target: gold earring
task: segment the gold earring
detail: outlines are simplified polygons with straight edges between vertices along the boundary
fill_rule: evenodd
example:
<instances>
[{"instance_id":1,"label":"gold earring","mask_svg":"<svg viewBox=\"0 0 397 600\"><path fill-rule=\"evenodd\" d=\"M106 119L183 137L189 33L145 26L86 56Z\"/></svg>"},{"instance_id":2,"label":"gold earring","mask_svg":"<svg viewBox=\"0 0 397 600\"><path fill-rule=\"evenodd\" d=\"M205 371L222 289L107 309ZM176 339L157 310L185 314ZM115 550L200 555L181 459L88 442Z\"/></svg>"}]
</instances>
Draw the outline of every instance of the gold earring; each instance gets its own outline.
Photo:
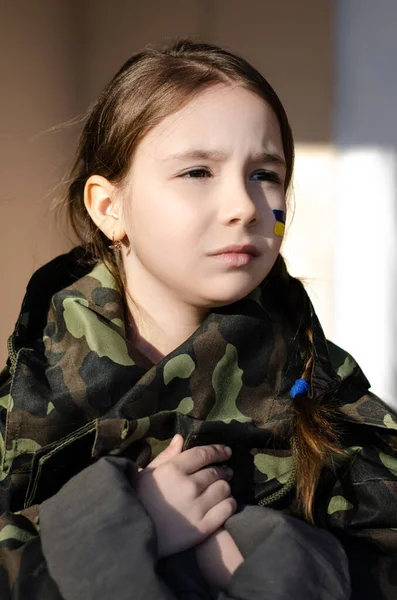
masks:
<instances>
[{"instance_id":1,"label":"gold earring","mask_svg":"<svg viewBox=\"0 0 397 600\"><path fill-rule=\"evenodd\" d=\"M114 238L114 231L113 233L112 240L112 244L108 247L116 252L122 251L121 250L122 246L122 242L119 240L120 241L115 241Z\"/></svg>"}]
</instances>

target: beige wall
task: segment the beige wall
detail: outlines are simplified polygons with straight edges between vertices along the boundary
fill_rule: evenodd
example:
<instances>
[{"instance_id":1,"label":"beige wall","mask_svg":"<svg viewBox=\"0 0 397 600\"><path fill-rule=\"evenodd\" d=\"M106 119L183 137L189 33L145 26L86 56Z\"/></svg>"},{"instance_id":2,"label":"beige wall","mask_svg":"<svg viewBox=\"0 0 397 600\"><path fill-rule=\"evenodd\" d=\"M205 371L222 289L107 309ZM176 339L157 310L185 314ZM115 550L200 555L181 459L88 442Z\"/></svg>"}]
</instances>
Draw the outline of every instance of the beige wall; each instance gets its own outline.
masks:
<instances>
[{"instance_id":1,"label":"beige wall","mask_svg":"<svg viewBox=\"0 0 397 600\"><path fill-rule=\"evenodd\" d=\"M333 0L245 0L174 0L163 2L159 0L102 2L95 0L86 0L80 3L83 8L81 21L84 31L84 86L87 102L94 100L102 87L129 55L146 44L169 39L175 36L197 36L207 41L226 46L248 58L266 77L275 88L284 102L293 126L296 138L299 142L316 143L329 142L331 135L332 104Z\"/></svg>"},{"instance_id":2,"label":"beige wall","mask_svg":"<svg viewBox=\"0 0 397 600\"><path fill-rule=\"evenodd\" d=\"M313 220L319 210L329 210L328 198L332 176L331 120L332 110L332 0L244 0L148 0L144 2L121 0L110 2L95 0L43 0L36 2L26 0L15 3L2 3L0 30L1 81L0 142L2 182L0 196L0 275L2 284L0 328L0 362L6 359L5 344L14 324L28 279L32 271L71 245L63 225L52 208L55 200L60 194L59 186L70 163L78 130L76 126L50 132L49 129L83 113L109 78L127 57L147 43L165 40L175 36L198 36L205 40L225 45L247 57L262 71L279 93L288 111L298 144L297 220L305 224L304 207L309 205ZM332 323L332 312L327 302L332 281L331 228L321 231L312 226L320 243L321 265L307 259L312 248L306 236L291 233L286 250L294 271L319 284L317 290L319 309L330 330ZM307 183L308 161L324 175ZM324 263L328 274L324 276Z\"/></svg>"}]
</instances>

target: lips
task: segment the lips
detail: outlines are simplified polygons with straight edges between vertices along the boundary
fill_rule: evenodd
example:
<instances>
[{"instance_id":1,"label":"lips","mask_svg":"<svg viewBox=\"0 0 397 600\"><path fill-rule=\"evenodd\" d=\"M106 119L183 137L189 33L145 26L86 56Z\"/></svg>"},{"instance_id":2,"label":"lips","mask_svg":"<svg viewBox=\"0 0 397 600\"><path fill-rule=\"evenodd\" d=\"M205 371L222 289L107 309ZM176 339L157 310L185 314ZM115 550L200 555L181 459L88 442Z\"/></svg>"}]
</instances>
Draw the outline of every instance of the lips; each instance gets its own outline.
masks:
<instances>
[{"instance_id":1,"label":"lips","mask_svg":"<svg viewBox=\"0 0 397 600\"><path fill-rule=\"evenodd\" d=\"M259 250L252 244L234 244L221 248L209 256L215 256L215 259L220 261L229 268L239 268L247 266L259 256L260 254Z\"/></svg>"},{"instance_id":2,"label":"lips","mask_svg":"<svg viewBox=\"0 0 397 600\"><path fill-rule=\"evenodd\" d=\"M233 244L235 245L230 245L222 248L210 254L214 256L216 255L231 254L247 254L256 257L260 255L259 250L255 246L251 244L247 244L241 245Z\"/></svg>"}]
</instances>

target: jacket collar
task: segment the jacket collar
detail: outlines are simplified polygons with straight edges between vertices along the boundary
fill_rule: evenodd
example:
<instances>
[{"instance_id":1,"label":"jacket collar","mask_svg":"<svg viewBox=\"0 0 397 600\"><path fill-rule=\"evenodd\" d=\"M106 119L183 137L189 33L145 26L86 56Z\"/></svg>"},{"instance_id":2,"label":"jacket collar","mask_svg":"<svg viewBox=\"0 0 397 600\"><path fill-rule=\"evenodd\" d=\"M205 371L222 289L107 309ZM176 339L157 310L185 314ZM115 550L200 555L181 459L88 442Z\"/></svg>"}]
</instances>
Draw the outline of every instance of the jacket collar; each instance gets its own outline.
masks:
<instances>
[{"instance_id":1,"label":"jacket collar","mask_svg":"<svg viewBox=\"0 0 397 600\"><path fill-rule=\"evenodd\" d=\"M48 316L51 304L57 309L55 299L61 295L63 302L67 297L71 303L83 303L95 314L99 317L104 326L117 331L128 354L133 362L148 370L153 364L126 339L125 309L123 301L116 289L114 278L104 264L88 260L85 250L78 246L66 254L59 256L38 270L32 277L29 283L18 320L11 340L9 358L12 368L18 352L23 347L43 352L48 332ZM358 372L355 364L341 376L333 366L325 337L313 307L311 307L314 345L314 359L309 396L316 397L317 401L334 393L344 379L355 376L361 387L370 386L362 373ZM222 314L233 313L234 304L214 312L214 314ZM248 296L248 300L253 300L260 306L258 288ZM63 308L59 306L58 310L64 312ZM294 335L290 330L286 335ZM99 280L100 288L96 287Z\"/></svg>"}]
</instances>

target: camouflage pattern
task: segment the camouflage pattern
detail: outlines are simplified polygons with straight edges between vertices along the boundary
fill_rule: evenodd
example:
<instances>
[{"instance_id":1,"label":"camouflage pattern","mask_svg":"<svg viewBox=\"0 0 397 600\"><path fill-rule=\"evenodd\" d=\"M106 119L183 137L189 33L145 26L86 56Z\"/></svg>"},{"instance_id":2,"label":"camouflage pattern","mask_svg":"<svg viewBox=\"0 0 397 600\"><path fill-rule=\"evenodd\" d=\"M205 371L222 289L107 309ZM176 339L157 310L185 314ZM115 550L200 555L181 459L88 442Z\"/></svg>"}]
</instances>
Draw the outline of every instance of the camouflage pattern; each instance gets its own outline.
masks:
<instances>
[{"instance_id":1,"label":"camouflage pattern","mask_svg":"<svg viewBox=\"0 0 397 600\"><path fill-rule=\"evenodd\" d=\"M100 457L108 454L128 456L143 468L166 446L177 431L185 437L185 448L210 443L226 443L234 449L231 464L234 470L232 491L239 503L262 503L287 511L292 503L295 469L290 448L294 417L289 390L302 373L305 361L295 341L296 329L282 311L266 309L260 288L243 300L210 313L196 332L184 343L154 366L125 336L124 305L111 275L103 264L87 267L80 262L81 249L76 249L41 268L31 280L9 348L10 359L0 376L0 513L0 583L8 579L10 587L21 575L23 551L39 533L39 503L56 493L67 480ZM350 557L357 590L363 580L363 593L355 598L397 598L397 581L394 574L397 563L397 416L368 390L369 384L352 357L326 340L313 311L315 355L310 393L318 402L329 393L337 399L340 412L340 432L348 456L335 458L335 471L324 469L316 491L315 523L332 531L341 539Z\"/></svg>"}]
</instances>

